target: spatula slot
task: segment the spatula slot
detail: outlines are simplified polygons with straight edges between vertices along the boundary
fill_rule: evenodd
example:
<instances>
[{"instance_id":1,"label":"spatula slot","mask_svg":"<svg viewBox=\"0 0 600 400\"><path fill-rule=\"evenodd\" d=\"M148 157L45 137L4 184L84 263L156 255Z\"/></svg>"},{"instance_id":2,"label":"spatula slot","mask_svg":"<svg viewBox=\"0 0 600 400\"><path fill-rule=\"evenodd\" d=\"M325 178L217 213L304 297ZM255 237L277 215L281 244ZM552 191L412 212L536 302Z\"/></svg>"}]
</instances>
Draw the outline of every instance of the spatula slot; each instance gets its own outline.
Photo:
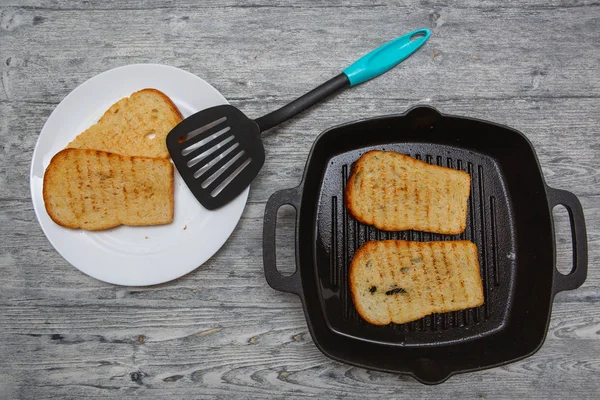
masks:
<instances>
[{"instance_id":1,"label":"spatula slot","mask_svg":"<svg viewBox=\"0 0 600 400\"><path fill-rule=\"evenodd\" d=\"M182 154L184 156L186 156L210 141L218 138L230 130L230 127L226 127L213 134L207 133L208 136L205 137L201 140L183 149Z\"/></svg>"},{"instance_id":2,"label":"spatula slot","mask_svg":"<svg viewBox=\"0 0 600 400\"><path fill-rule=\"evenodd\" d=\"M194 173L194 178L198 178L233 151L239 146L239 143L232 143L232 145L225 149L224 149L222 153L218 154L214 154L211 161L205 163L201 168Z\"/></svg>"},{"instance_id":3,"label":"spatula slot","mask_svg":"<svg viewBox=\"0 0 600 400\"><path fill-rule=\"evenodd\" d=\"M252 158L248 158L247 160L232 173L221 183L211 192L211 197L215 197L230 183L252 162Z\"/></svg>"},{"instance_id":4,"label":"spatula slot","mask_svg":"<svg viewBox=\"0 0 600 400\"><path fill-rule=\"evenodd\" d=\"M187 166L190 168L197 164L202 160L221 148L234 139L234 135L233 137L232 135L227 137L222 141L215 145L210 147L209 149L201 153L193 158L187 162Z\"/></svg>"},{"instance_id":5,"label":"spatula slot","mask_svg":"<svg viewBox=\"0 0 600 400\"><path fill-rule=\"evenodd\" d=\"M205 189L213 183L220 176L233 164L246 153L243 149L233 157L226 163L222 167L218 169L203 182L202 181L201 188Z\"/></svg>"},{"instance_id":6,"label":"spatula slot","mask_svg":"<svg viewBox=\"0 0 600 400\"><path fill-rule=\"evenodd\" d=\"M227 117L222 117L218 119L192 131L178 138L178 142L181 143L188 141L200 134L201 134L214 127L219 125L227 120Z\"/></svg>"}]
</instances>

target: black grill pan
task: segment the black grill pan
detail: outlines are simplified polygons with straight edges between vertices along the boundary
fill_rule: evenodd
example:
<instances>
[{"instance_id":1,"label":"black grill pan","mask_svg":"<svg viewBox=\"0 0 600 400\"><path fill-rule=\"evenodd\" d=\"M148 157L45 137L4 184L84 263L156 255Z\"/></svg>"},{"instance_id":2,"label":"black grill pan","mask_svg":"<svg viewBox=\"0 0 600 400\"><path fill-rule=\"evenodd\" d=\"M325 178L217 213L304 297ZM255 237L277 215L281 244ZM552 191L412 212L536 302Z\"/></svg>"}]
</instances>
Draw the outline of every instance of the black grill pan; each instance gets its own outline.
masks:
<instances>
[{"instance_id":1,"label":"black grill pan","mask_svg":"<svg viewBox=\"0 0 600 400\"><path fill-rule=\"evenodd\" d=\"M302 300L309 329L315 343L322 352L334 359L367 368L409 374L426 384L441 383L454 373L484 369L524 358L538 350L544 341L550 319L552 302L556 293L581 287L587 275L587 239L582 206L574 194L546 186L533 146L523 135L515 130L485 121L443 115L431 107L416 107L401 115L379 117L334 127L322 133L315 142L308 158L302 182L298 187L274 193L267 202L264 221L263 250L266 280L273 289L297 294ZM479 308L429 316L417 321L401 325L373 326L361 319L355 310L348 287L348 268L355 251L367 240L399 239L420 241L469 239L477 245L486 302ZM344 203L344 190L351 166L363 153L374 149L393 150L430 163L466 171L472 179L466 231L459 235L443 235L412 231L386 232L361 224L348 215ZM275 227L277 211L285 203L296 208L296 272L287 278L277 272L275 256ZM565 205L570 215L573 249L573 270L567 275L560 274L555 268L555 245L552 210L558 204Z\"/></svg>"}]
</instances>

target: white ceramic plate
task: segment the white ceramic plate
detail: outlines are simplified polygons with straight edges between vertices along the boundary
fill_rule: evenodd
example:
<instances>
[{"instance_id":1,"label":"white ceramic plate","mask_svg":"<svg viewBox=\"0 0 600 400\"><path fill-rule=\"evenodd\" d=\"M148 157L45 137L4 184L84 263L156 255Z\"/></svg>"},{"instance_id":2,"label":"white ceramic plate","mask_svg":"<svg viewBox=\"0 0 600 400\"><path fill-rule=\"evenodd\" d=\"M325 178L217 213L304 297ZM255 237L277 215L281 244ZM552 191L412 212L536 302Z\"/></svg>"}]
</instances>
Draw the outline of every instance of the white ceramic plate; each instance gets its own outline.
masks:
<instances>
[{"instance_id":1,"label":"white ceramic plate","mask_svg":"<svg viewBox=\"0 0 600 400\"><path fill-rule=\"evenodd\" d=\"M54 223L46 212L42 196L43 174L52 157L63 148L78 134L96 122L112 104L138 90L145 88L156 88L169 96L185 117L203 109L217 105L228 104L225 98L215 89L203 80L188 72L169 66L150 64L137 64L112 69L90 79L71 92L56 108L50 116L42 129L33 154L30 176L31 193L35 212L39 222L50 243L68 262L81 271L97 279L114 284L136 286L159 284L182 276L194 270L216 253L229 237L239 220L247 200L249 188L229 204L215 211L208 211L198 203L176 171L175 175L175 210L174 221L169 225L145 227L132 227L122 226L108 230L93 232L64 228Z\"/></svg>"}]
</instances>

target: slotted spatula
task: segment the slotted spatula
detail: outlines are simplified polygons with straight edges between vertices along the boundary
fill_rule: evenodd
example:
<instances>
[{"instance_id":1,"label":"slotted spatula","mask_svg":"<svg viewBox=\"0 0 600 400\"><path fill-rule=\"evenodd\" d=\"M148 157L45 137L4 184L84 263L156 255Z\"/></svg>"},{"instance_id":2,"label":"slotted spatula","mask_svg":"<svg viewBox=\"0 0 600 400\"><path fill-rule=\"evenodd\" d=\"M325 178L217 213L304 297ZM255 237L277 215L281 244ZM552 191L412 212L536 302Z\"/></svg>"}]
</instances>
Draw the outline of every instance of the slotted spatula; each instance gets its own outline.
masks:
<instances>
[{"instance_id":1,"label":"slotted spatula","mask_svg":"<svg viewBox=\"0 0 600 400\"><path fill-rule=\"evenodd\" d=\"M250 119L238 109L230 105L222 105L206 109L192 115L181 122L168 134L166 139L169 152L176 167L193 194L204 207L211 210L216 209L228 203L249 186L260 170L265 160L265 153L261 137L261 133L289 119L341 89L357 85L384 73L408 57L423 45L430 36L429 29L419 29L398 38L380 47L364 56L348 67L343 72L287 105L255 120Z\"/></svg>"}]
</instances>

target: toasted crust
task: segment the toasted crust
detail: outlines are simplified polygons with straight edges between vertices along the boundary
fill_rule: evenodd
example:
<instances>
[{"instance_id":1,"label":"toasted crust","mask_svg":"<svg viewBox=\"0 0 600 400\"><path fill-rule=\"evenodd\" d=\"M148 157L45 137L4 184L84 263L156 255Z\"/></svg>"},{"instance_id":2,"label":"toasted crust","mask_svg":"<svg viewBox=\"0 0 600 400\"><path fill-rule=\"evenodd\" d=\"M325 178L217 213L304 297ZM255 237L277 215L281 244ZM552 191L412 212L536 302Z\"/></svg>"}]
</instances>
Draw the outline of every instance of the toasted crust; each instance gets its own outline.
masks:
<instances>
[{"instance_id":1,"label":"toasted crust","mask_svg":"<svg viewBox=\"0 0 600 400\"><path fill-rule=\"evenodd\" d=\"M459 234L465 230L470 192L470 175L465 172L430 164L396 152L373 150L362 155L353 165L347 184L345 194L345 203L350 214L361 223L373 225L379 229L387 231L415 230L446 234Z\"/></svg>"},{"instance_id":2,"label":"toasted crust","mask_svg":"<svg viewBox=\"0 0 600 400\"><path fill-rule=\"evenodd\" d=\"M73 141L68 144L66 148L75 148L101 150L122 155L162 158L169 158L169 154L166 144L166 136L177 124L183 120L183 116L168 96L156 89L147 88L136 92L112 105L103 115L98 122L77 136Z\"/></svg>"},{"instance_id":3,"label":"toasted crust","mask_svg":"<svg viewBox=\"0 0 600 400\"><path fill-rule=\"evenodd\" d=\"M480 306L485 302L476 245L469 241L412 242L399 240L387 240L385 241L369 241L357 250L352 260L349 273L349 285L353 301L359 315L366 321L375 325L400 324L417 320L433 313L442 313Z\"/></svg>"},{"instance_id":4,"label":"toasted crust","mask_svg":"<svg viewBox=\"0 0 600 400\"><path fill-rule=\"evenodd\" d=\"M44 174L43 187L43 196L45 207L51 219L59 225L72 229L101 230L121 225L137 226L148 225L160 225L172 222L174 215L174 169L172 163L165 159L142 157L129 157L97 150L79 149L65 149L54 156Z\"/></svg>"},{"instance_id":5,"label":"toasted crust","mask_svg":"<svg viewBox=\"0 0 600 400\"><path fill-rule=\"evenodd\" d=\"M162 97L165 102L169 107L172 113L177 116L179 120L183 120L183 116L179 110L170 98L162 92L156 89L152 88L147 88L139 91L138 90L138 94L140 92L153 93L161 97Z\"/></svg>"}]
</instances>

